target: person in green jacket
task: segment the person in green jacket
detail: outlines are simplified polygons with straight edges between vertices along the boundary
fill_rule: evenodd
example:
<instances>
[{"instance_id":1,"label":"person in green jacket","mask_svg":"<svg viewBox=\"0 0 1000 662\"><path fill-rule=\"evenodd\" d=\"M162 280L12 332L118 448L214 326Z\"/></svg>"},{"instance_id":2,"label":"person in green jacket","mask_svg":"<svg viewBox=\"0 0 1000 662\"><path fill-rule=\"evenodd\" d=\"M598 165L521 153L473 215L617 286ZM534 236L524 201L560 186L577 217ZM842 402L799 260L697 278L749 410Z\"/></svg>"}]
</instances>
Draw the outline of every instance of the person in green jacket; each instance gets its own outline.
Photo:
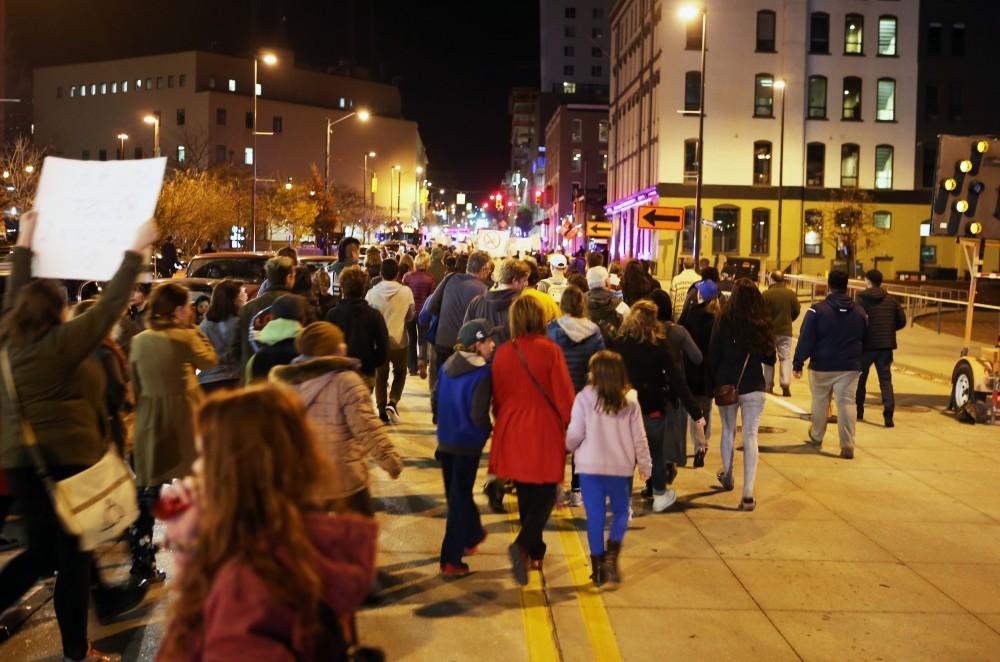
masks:
<instances>
[{"instance_id":1,"label":"person in green jacket","mask_svg":"<svg viewBox=\"0 0 1000 662\"><path fill-rule=\"evenodd\" d=\"M107 283L98 302L88 311L65 322L66 293L56 280L31 280L32 241L38 214L32 210L20 218L20 230L4 304L5 315L0 326L0 344L9 361L20 409L13 406L10 394L2 383L0 457L10 485L19 502L28 535L28 547L6 564L0 574L0 613L15 603L42 577L57 571L54 604L66 660L82 660L94 651L86 638L92 554L81 550L78 539L65 533L23 441L19 410L33 428L41 454L52 477L61 481L98 463L111 444L105 403L105 372L95 352L125 311L132 288L145 262L143 253L158 236L153 220L141 225L115 276Z\"/></svg>"},{"instance_id":2,"label":"person in green jacket","mask_svg":"<svg viewBox=\"0 0 1000 662\"><path fill-rule=\"evenodd\" d=\"M151 511L163 484L190 474L197 452L195 446L194 413L204 396L195 371L214 367L218 361L216 351L207 337L193 324L194 314L187 289L175 283L166 282L156 287L149 298L147 329L133 338L129 362L136 403L134 438L134 465L139 493L140 516L130 530L132 546L132 575L155 582L166 578L157 568L152 538L154 519Z\"/></svg>"},{"instance_id":3,"label":"person in green jacket","mask_svg":"<svg viewBox=\"0 0 1000 662\"><path fill-rule=\"evenodd\" d=\"M800 314L800 305L797 294L786 286L784 275L781 271L774 271L769 275L770 286L763 294L764 303L771 316L772 327L775 336L779 367L779 381L784 397L790 397L790 387L792 372L792 324ZM764 365L765 388L771 393L774 389L774 366Z\"/></svg>"}]
</instances>

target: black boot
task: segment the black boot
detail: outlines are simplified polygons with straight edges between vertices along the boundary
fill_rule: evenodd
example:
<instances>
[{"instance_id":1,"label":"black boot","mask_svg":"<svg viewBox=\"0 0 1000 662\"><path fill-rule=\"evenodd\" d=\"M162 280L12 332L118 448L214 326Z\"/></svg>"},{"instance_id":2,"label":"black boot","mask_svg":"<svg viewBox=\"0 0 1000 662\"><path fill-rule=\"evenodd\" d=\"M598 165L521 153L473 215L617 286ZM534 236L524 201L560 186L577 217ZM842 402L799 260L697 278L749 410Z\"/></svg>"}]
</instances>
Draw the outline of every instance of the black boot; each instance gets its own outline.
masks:
<instances>
[{"instance_id":1,"label":"black boot","mask_svg":"<svg viewBox=\"0 0 1000 662\"><path fill-rule=\"evenodd\" d=\"M621 575L618 564L618 559L621 551L622 543L618 541L608 540L606 546L606 551L604 557L604 573L607 580L616 583L621 582Z\"/></svg>"},{"instance_id":2,"label":"black boot","mask_svg":"<svg viewBox=\"0 0 1000 662\"><path fill-rule=\"evenodd\" d=\"M605 571L605 560L606 554L600 555L591 555L592 573L590 577L594 583L595 586L600 587L606 582Z\"/></svg>"},{"instance_id":3,"label":"black boot","mask_svg":"<svg viewBox=\"0 0 1000 662\"><path fill-rule=\"evenodd\" d=\"M98 578L93 584L91 590L95 611L99 621L103 624L107 624L117 616L133 609L142 603L148 591L150 582L133 576L123 585L106 585Z\"/></svg>"},{"instance_id":4,"label":"black boot","mask_svg":"<svg viewBox=\"0 0 1000 662\"><path fill-rule=\"evenodd\" d=\"M503 483L498 479L494 479L484 484L483 491L487 497L490 509L495 513L502 514L506 512L503 503L503 498L504 494Z\"/></svg>"}]
</instances>

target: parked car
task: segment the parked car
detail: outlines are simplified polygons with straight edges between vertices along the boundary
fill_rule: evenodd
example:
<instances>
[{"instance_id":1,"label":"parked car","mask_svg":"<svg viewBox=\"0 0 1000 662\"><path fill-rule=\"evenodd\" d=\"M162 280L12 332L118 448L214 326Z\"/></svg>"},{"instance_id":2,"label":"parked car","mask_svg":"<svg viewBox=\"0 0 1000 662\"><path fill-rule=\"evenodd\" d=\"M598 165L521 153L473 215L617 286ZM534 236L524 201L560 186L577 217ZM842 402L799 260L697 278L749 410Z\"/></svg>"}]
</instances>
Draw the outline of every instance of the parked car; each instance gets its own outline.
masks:
<instances>
[{"instance_id":1,"label":"parked car","mask_svg":"<svg viewBox=\"0 0 1000 662\"><path fill-rule=\"evenodd\" d=\"M156 279L154 285L163 282L174 282L185 286L190 290L192 302L202 294L210 295L216 283L225 279L237 280L245 285L249 298L254 298L258 289L265 278L264 265L272 255L264 253L242 252L219 252L194 256L189 262L183 276L170 279Z\"/></svg>"}]
</instances>

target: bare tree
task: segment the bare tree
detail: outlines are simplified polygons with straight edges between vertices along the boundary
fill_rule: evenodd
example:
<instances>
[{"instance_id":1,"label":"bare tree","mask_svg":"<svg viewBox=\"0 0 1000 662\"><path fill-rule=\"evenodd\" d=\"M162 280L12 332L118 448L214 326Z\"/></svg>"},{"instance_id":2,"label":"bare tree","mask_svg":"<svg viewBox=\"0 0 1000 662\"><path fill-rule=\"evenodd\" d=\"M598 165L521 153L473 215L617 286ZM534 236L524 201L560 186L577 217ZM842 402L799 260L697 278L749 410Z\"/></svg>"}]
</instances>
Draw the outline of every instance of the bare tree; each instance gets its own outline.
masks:
<instances>
[{"instance_id":1,"label":"bare tree","mask_svg":"<svg viewBox=\"0 0 1000 662\"><path fill-rule=\"evenodd\" d=\"M0 146L0 209L3 216L17 216L33 206L36 191L45 151L34 146L26 137L20 136L12 143ZM0 237L6 234L0 232Z\"/></svg>"},{"instance_id":2,"label":"bare tree","mask_svg":"<svg viewBox=\"0 0 1000 662\"><path fill-rule=\"evenodd\" d=\"M826 242L833 247L837 256L846 260L848 265L848 276L855 276L855 264L860 253L875 248L886 231L875 226L873 199L870 192L856 188L842 188L831 191L829 204L823 209L823 227L829 230L824 233Z\"/></svg>"}]
</instances>

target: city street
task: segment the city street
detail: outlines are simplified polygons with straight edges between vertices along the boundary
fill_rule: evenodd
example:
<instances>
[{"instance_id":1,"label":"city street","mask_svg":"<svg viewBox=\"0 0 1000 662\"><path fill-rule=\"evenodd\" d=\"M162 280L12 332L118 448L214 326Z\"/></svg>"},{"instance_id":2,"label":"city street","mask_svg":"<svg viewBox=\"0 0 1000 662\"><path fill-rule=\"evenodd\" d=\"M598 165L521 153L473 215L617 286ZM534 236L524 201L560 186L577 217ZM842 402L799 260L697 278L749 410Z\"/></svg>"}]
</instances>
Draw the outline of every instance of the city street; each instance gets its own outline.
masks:
<instances>
[{"instance_id":1,"label":"city street","mask_svg":"<svg viewBox=\"0 0 1000 662\"><path fill-rule=\"evenodd\" d=\"M530 586L520 589L511 578L506 551L517 515L491 515L481 494L477 496L490 537L470 563L474 572L466 578L443 580L437 568L444 507L425 382L411 378L400 407L403 423L392 432L407 465L395 483L377 469L373 473L381 527L381 604L361 611L358 626L364 642L384 648L389 660L456 660L827 659L984 660L1000 658L1000 608L994 593L1000 578L1000 449L996 427L961 425L945 414L947 383L898 371L895 376L898 405L895 430L867 422L858 425L858 451L854 461L839 460L832 426L821 454L802 444L808 424L800 414L809 407L806 383L794 383L792 399L769 397L759 439L762 452L757 484L758 510L737 512L738 493L719 492L714 476L718 463L718 430L703 469L682 469L676 483L679 502L665 514L654 514L640 498L633 501L635 516L624 542L622 585L591 588L582 508L557 511L546 534L549 549L543 576L532 571ZM91 634L102 650L123 652L126 659L152 659L163 633L166 596L161 586L127 619L103 628L93 620ZM4 659L57 660L59 640L50 600L0 651ZM102 556L101 564L120 573L125 568L122 549ZM160 552L161 564L172 574L170 553ZM867 409L880 422L880 406L871 400Z\"/></svg>"}]
</instances>

